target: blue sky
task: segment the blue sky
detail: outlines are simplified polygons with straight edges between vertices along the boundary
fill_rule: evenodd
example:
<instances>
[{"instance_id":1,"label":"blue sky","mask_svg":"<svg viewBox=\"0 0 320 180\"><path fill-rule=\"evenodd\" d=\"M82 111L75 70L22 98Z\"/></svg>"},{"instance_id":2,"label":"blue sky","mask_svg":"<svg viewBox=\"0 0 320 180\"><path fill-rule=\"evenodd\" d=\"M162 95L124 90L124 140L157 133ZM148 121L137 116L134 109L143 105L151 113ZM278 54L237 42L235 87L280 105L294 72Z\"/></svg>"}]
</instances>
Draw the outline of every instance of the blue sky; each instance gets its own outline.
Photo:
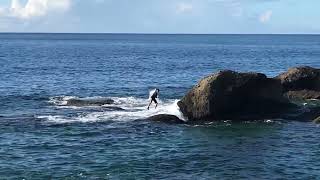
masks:
<instances>
[{"instance_id":1,"label":"blue sky","mask_svg":"<svg viewBox=\"0 0 320 180\"><path fill-rule=\"evenodd\" d=\"M88 33L92 32L107 33L241 33L320 33L320 0L308 0L304 1L300 0L0 0L0 32L75 32Z\"/></svg>"}]
</instances>

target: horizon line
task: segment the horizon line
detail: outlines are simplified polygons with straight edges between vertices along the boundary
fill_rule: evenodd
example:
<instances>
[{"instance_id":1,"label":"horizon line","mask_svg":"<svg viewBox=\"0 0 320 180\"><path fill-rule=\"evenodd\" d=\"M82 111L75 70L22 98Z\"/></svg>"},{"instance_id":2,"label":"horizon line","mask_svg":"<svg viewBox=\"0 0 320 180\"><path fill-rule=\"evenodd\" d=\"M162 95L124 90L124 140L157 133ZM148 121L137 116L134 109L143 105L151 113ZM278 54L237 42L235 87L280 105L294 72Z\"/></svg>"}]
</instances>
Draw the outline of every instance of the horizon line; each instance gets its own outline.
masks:
<instances>
[{"instance_id":1,"label":"horizon line","mask_svg":"<svg viewBox=\"0 0 320 180\"><path fill-rule=\"evenodd\" d=\"M320 35L320 33L139 33L131 32L133 33L121 32L0 32L0 34L111 34L109 35L115 34L113 35L117 34L122 35L120 34L127 35Z\"/></svg>"}]
</instances>

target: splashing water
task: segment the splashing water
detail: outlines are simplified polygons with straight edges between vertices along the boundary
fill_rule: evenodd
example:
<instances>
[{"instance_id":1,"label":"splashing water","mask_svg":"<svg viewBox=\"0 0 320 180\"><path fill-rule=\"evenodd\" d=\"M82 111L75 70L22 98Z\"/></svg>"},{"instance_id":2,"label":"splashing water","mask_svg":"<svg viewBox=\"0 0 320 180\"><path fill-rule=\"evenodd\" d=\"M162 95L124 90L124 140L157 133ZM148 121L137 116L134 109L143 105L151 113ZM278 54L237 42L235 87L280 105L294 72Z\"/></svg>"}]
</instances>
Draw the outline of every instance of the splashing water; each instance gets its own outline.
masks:
<instances>
[{"instance_id":1,"label":"splashing water","mask_svg":"<svg viewBox=\"0 0 320 180\"><path fill-rule=\"evenodd\" d=\"M107 97L113 100L113 104L107 104L100 106L95 107L101 111L93 112L86 112L86 108L91 108L96 106L82 106L84 107L67 106L69 99L106 99L106 97L94 97L80 98L73 96L64 96L62 97L56 97L50 98L49 102L59 108L74 109L83 109L83 113L71 117L63 115L43 115L36 118L44 119L49 122L59 123L82 122L110 121L131 121L139 119L145 119L151 116L159 114L169 114L174 115L178 117L183 120L185 120L177 104L178 100L176 99L159 100L159 104L157 108L152 104L149 110L147 110L147 106L149 102L149 99L130 97ZM103 108L118 108L104 111Z\"/></svg>"}]
</instances>

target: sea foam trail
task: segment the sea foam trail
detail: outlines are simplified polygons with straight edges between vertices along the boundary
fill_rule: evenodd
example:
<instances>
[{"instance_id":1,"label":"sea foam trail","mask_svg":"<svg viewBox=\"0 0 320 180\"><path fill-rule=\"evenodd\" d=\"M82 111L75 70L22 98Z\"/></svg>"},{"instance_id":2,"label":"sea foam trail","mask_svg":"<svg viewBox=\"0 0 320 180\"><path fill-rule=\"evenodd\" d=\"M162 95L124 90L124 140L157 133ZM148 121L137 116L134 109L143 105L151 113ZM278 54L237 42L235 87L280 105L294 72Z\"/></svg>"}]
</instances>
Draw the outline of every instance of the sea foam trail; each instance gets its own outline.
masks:
<instances>
[{"instance_id":1,"label":"sea foam trail","mask_svg":"<svg viewBox=\"0 0 320 180\"><path fill-rule=\"evenodd\" d=\"M140 119L145 119L151 116L159 114L169 114L177 116L181 119L185 120L177 104L178 100L176 99L159 100L159 104L156 109L154 103L151 105L149 110L147 110L149 99L140 98L132 97L94 97L80 98L73 96L65 96L63 97L56 97L50 98L49 102L55 106L55 107L77 109L82 108L84 112L76 116L71 117L62 115L50 115L38 116L38 118L43 119L50 122L60 123L81 122L111 121L130 121ZM112 99L114 103L110 104L105 104L101 106L96 106L100 110L96 112L87 112L85 108L93 107L92 105L79 107L67 106L69 99ZM101 111L101 109L110 107L118 107L118 109L111 110L105 111Z\"/></svg>"}]
</instances>

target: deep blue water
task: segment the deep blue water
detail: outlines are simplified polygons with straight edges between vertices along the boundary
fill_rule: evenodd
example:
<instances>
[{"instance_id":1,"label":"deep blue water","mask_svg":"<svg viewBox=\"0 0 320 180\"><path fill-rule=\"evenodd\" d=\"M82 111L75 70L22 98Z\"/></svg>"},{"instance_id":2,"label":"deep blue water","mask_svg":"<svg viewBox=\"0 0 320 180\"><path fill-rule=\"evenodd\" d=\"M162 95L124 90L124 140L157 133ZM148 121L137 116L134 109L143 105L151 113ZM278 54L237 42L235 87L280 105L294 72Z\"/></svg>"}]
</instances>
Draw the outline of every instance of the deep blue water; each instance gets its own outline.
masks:
<instances>
[{"instance_id":1,"label":"deep blue water","mask_svg":"<svg viewBox=\"0 0 320 180\"><path fill-rule=\"evenodd\" d=\"M0 34L0 179L51 179L171 179L271 179L281 178L290 179L317 179L320 175L320 131L318 126L312 123L294 122L279 120L239 123L224 122L201 125L169 125L143 120L148 116L160 113L170 113L179 115L175 102L180 98L202 77L222 69L263 72L269 76L274 76L293 66L306 65L320 68L320 35L149 35L127 34ZM69 99L80 99L84 100L110 98L115 101L115 106L124 110L112 109L107 106L84 106L78 107L66 105ZM158 109L147 110L149 91L156 87L160 88L160 103Z\"/></svg>"}]
</instances>

